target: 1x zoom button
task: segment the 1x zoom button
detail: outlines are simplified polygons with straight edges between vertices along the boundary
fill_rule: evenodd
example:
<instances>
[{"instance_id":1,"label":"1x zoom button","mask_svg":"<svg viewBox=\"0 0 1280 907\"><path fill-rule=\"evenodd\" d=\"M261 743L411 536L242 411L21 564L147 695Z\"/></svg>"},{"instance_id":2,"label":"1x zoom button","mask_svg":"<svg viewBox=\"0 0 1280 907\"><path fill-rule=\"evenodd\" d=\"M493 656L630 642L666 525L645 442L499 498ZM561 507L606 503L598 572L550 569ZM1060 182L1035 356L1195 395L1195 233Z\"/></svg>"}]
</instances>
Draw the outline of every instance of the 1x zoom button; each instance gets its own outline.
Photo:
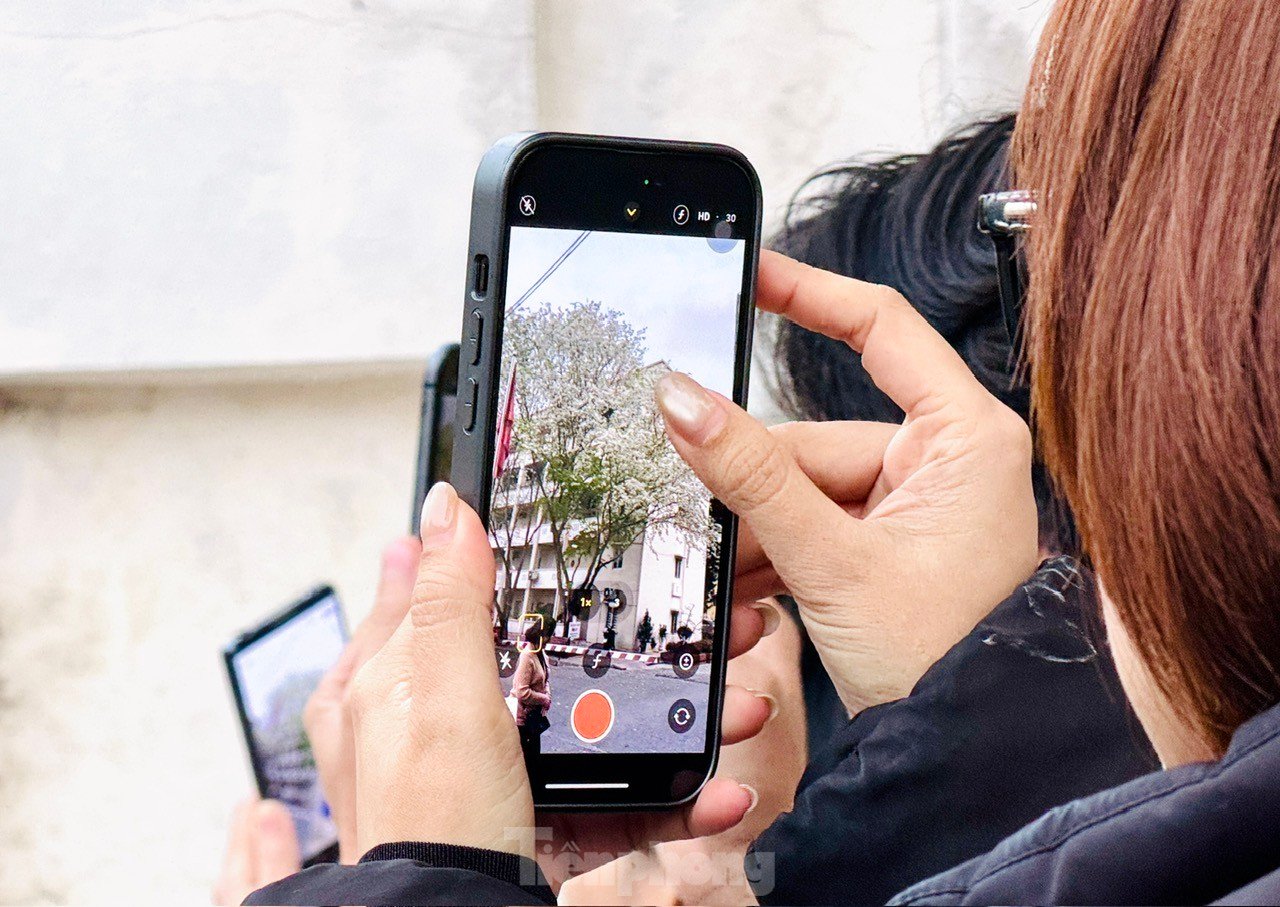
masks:
<instances>
[{"instance_id":1,"label":"1x zoom button","mask_svg":"<svg viewBox=\"0 0 1280 907\"><path fill-rule=\"evenodd\" d=\"M478 390L478 384L475 378L468 378L467 387L463 401L463 405L465 413L464 431L469 433L474 430L477 420Z\"/></svg>"}]
</instances>

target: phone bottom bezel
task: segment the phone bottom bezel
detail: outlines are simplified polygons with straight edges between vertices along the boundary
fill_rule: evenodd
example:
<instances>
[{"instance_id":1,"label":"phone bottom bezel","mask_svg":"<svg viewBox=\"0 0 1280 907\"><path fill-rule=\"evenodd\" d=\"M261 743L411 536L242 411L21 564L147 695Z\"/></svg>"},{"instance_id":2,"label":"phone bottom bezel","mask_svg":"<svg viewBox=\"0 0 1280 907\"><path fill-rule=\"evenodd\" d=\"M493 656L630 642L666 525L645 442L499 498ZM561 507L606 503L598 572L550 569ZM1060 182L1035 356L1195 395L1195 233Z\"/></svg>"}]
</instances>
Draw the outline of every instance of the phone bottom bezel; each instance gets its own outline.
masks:
<instances>
[{"instance_id":1,"label":"phone bottom bezel","mask_svg":"<svg viewBox=\"0 0 1280 907\"><path fill-rule=\"evenodd\" d=\"M693 800L714 772L718 749L714 752L690 753L600 754L543 754L527 763L536 808L560 811L621 810L667 810ZM583 789L547 789L547 784L589 784L602 786ZM625 790L613 785L626 784Z\"/></svg>"}]
</instances>

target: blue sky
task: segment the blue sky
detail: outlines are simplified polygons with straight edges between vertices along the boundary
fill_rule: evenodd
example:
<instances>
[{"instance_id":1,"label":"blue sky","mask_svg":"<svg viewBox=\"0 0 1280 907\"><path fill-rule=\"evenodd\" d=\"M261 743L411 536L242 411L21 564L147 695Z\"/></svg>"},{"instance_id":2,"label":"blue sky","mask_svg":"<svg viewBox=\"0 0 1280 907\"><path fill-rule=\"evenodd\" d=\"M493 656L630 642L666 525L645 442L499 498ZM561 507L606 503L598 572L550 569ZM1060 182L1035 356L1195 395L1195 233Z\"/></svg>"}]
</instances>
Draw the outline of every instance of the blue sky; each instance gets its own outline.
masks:
<instances>
[{"instance_id":1,"label":"blue sky","mask_svg":"<svg viewBox=\"0 0 1280 907\"><path fill-rule=\"evenodd\" d=\"M740 290L745 246L743 240L714 240L723 251L716 251L706 237L593 232L530 298L526 305L548 303L559 308L587 298L619 311L633 326L644 329L649 361L664 359L710 388L731 396L737 299ZM508 305L525 292L579 235L580 231L544 228L512 227L509 253L507 295Z\"/></svg>"}]
</instances>

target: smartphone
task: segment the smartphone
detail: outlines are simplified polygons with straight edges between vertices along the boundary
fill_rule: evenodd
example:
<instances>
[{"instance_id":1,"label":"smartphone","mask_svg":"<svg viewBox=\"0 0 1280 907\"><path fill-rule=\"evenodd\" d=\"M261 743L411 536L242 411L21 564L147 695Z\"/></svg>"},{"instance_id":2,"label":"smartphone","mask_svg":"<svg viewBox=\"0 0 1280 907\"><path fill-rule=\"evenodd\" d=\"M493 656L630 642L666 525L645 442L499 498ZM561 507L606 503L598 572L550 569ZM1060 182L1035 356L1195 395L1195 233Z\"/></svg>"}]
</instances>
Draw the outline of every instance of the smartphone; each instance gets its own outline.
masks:
<instances>
[{"instance_id":1,"label":"smartphone","mask_svg":"<svg viewBox=\"0 0 1280 907\"><path fill-rule=\"evenodd\" d=\"M669 370L680 370L741 405L746 403L762 196L754 170L742 154L725 146L546 133L517 135L501 140L482 158L474 187L452 477L458 491L485 519L498 566L494 616L495 660L509 708L516 717L537 806L555 809L665 809L691 800L714 771L718 755L736 531L735 517L716 502L673 450L653 398L654 384Z\"/></svg>"},{"instance_id":2,"label":"smartphone","mask_svg":"<svg viewBox=\"0 0 1280 907\"><path fill-rule=\"evenodd\" d=\"M324 585L236 638L224 648L225 664L260 797L280 800L292 815L305 865L337 861L337 831L321 789L312 751L302 723L303 708L323 674L337 661L349 637L342 606L333 588Z\"/></svg>"},{"instance_id":3,"label":"smartphone","mask_svg":"<svg viewBox=\"0 0 1280 907\"><path fill-rule=\"evenodd\" d=\"M421 508L429 488L438 481L450 481L458 380L459 345L455 343L442 346L432 357L425 372L422 387L420 424L414 494L411 509L410 534L416 536L419 532Z\"/></svg>"}]
</instances>

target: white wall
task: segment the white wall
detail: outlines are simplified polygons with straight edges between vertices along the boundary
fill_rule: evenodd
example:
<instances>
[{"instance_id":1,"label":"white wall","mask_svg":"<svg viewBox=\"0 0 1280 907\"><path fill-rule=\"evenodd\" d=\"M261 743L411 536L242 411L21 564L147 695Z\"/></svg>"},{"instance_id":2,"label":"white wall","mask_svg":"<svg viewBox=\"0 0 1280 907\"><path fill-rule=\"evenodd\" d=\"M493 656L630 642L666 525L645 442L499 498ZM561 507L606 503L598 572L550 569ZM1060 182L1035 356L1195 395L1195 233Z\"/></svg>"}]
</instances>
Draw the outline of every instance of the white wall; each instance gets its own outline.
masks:
<instances>
[{"instance_id":1,"label":"white wall","mask_svg":"<svg viewBox=\"0 0 1280 907\"><path fill-rule=\"evenodd\" d=\"M0 421L0 839L0 903L198 903L218 862L228 807L250 789L250 779L220 664L219 648L231 634L319 581L334 580L358 613L367 609L382 543L408 527L415 437L416 388L412 377L329 381L299 385L251 384L59 392L8 408Z\"/></svg>"},{"instance_id":2,"label":"white wall","mask_svg":"<svg viewBox=\"0 0 1280 907\"><path fill-rule=\"evenodd\" d=\"M6 4L0 15L0 123L0 194L9 217L0 237L0 286L6 287L0 334L0 371L25 372L418 357L424 346L458 325L456 262L464 260L471 177L477 157L494 138L534 120L531 11L528 0L389 2L382 0L210 0L164 3L124 0L112 3Z\"/></svg>"},{"instance_id":3,"label":"white wall","mask_svg":"<svg viewBox=\"0 0 1280 907\"><path fill-rule=\"evenodd\" d=\"M758 165L773 216L805 174L832 158L922 147L954 123L1015 103L1031 37L1048 4L976 0L738 0L633 4L554 0L174 0L0 4L0 190L6 226L0 232L0 834L0 903L122 900L161 903L202 899L221 855L226 812L250 784L216 653L227 635L320 580L335 582L356 617L368 606L380 545L406 526L416 424L418 362L456 332L471 171L483 146L507 130L536 127L713 139L739 145Z\"/></svg>"},{"instance_id":4,"label":"white wall","mask_svg":"<svg viewBox=\"0 0 1280 907\"><path fill-rule=\"evenodd\" d=\"M665 1L641 4L602 4L586 0L551 0L537 5L537 96L542 127L667 136L724 142L741 148L755 164L765 187L766 210L776 214L802 179L825 162L855 154L921 149L947 129L977 114L1011 110L1021 96L1031 35L1049 7L1045 0L830 0L823 2L760 0L706 3Z\"/></svg>"}]
</instances>

